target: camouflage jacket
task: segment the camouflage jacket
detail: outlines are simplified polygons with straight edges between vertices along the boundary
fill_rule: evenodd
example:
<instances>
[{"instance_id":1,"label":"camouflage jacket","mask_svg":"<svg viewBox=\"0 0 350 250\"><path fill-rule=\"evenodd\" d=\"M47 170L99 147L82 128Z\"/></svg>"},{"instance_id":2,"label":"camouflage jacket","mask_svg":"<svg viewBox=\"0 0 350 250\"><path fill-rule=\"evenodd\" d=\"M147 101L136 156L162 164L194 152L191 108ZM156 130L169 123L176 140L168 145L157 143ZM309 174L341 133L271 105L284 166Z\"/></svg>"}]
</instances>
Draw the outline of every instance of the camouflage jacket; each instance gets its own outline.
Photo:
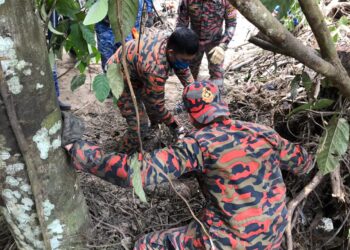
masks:
<instances>
[{"instance_id":1,"label":"camouflage jacket","mask_svg":"<svg viewBox=\"0 0 350 250\"><path fill-rule=\"evenodd\" d=\"M224 44L227 46L234 34L237 22L236 23L237 10L226 0L181 0L178 10L178 17L176 27L187 27L189 26L198 34L200 41L216 42ZM223 22L225 19L225 32L223 35Z\"/></svg>"},{"instance_id":2,"label":"camouflage jacket","mask_svg":"<svg viewBox=\"0 0 350 250\"><path fill-rule=\"evenodd\" d=\"M168 181L158 169L162 169L170 178L175 179L188 172L193 172L197 173L201 188L208 202L201 219L205 223L217 249L279 249L287 221L287 211L285 201L286 189L281 173L281 169L293 172L295 174L304 174L312 168L312 161L303 148L282 138L272 129L256 124L227 119L220 122L215 122L199 130L193 131L174 145L144 155L144 162L141 174L144 186ZM138 155L112 154L104 154L100 148L83 141L75 142L70 152L76 168L89 172L117 185L125 187L132 186L133 171L130 165ZM190 236L185 238L189 246L197 246L201 249L210 249L209 241L203 243L193 240Z\"/></svg>"},{"instance_id":3,"label":"camouflage jacket","mask_svg":"<svg viewBox=\"0 0 350 250\"><path fill-rule=\"evenodd\" d=\"M154 35L143 35L140 40L140 44L138 47L138 41L132 40L126 43L126 59L130 75L134 88L141 86L144 88L150 102L154 104L154 109L158 110L160 119L159 122L164 122L165 124L169 124L175 120L169 111L165 107L164 93L165 83L172 69L167 59L166 50L168 35L163 35L159 33ZM173 70L183 85L186 86L194 82L192 75L189 68L182 70ZM114 55L110 58L109 63L115 62L119 63L122 56L122 48L120 47Z\"/></svg>"}]
</instances>

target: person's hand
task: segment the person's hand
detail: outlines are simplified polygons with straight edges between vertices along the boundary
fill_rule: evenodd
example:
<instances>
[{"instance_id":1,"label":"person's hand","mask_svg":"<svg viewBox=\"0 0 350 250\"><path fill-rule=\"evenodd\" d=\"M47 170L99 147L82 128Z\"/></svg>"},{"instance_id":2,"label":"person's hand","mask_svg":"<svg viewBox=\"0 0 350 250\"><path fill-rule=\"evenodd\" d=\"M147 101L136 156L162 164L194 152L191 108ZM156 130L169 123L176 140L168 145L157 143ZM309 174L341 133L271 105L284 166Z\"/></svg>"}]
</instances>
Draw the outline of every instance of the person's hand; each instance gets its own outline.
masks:
<instances>
[{"instance_id":1,"label":"person's hand","mask_svg":"<svg viewBox=\"0 0 350 250\"><path fill-rule=\"evenodd\" d=\"M63 118L63 122L62 137L61 141L63 142L60 144L68 150L72 147L74 142L81 139L83 135L83 133L85 129L84 122L79 118L72 114L68 112L62 112Z\"/></svg>"},{"instance_id":2,"label":"person's hand","mask_svg":"<svg viewBox=\"0 0 350 250\"><path fill-rule=\"evenodd\" d=\"M208 53L211 55L210 61L214 64L221 64L224 60L224 55L225 51L223 47L222 49L222 45L221 47L220 45L215 47Z\"/></svg>"}]
</instances>

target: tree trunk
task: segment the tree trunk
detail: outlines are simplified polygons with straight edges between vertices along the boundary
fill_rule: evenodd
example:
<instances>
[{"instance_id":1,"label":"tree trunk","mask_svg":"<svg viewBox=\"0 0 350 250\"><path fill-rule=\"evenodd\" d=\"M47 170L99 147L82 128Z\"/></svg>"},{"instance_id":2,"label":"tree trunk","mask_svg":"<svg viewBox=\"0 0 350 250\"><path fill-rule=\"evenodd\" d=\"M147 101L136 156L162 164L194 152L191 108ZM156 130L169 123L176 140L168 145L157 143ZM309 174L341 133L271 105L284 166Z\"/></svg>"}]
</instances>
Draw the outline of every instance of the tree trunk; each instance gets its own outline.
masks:
<instances>
[{"instance_id":1,"label":"tree trunk","mask_svg":"<svg viewBox=\"0 0 350 250\"><path fill-rule=\"evenodd\" d=\"M57 104L52 73L49 64L45 38L34 11L33 1L11 0L1 0L0 6L0 114L0 210L5 217L14 238L19 249L85 249L85 231L89 224L88 210L73 169L69 167L66 154L61 147L61 113Z\"/></svg>"}]
</instances>

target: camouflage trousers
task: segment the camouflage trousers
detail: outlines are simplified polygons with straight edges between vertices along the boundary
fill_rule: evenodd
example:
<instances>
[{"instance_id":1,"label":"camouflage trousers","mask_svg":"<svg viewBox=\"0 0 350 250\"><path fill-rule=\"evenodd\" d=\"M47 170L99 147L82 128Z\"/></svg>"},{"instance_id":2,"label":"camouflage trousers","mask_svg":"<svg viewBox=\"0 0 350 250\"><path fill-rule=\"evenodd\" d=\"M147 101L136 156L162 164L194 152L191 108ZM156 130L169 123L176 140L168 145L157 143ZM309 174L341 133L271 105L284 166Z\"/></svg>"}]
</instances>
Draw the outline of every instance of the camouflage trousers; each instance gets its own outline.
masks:
<instances>
[{"instance_id":1,"label":"camouflage trousers","mask_svg":"<svg viewBox=\"0 0 350 250\"><path fill-rule=\"evenodd\" d=\"M118 148L119 152L126 153L131 153L137 151L139 148L139 144L137 130L137 124L136 113L134 105L132 99L130 91L126 82L124 81L125 86L124 90L117 103L117 105L120 111L122 116L125 118L128 125L128 128L126 132L123 136L118 142ZM136 99L140 118L140 122L141 138L144 139L147 135L150 130L149 121L150 120L152 124L157 124L157 120L152 109L152 105L148 104L147 100L147 96L144 90L142 83L137 81L132 81L133 87L135 94Z\"/></svg>"},{"instance_id":2,"label":"camouflage trousers","mask_svg":"<svg viewBox=\"0 0 350 250\"><path fill-rule=\"evenodd\" d=\"M220 90L222 90L224 86L223 85L223 74L224 76L223 64L214 64L210 62L211 56L209 53L213 48L219 45L219 42L201 41L200 40L199 50L196 56L192 61L190 65L191 72L195 80L197 81L198 76L200 68L200 67L204 54L205 53L208 60L208 66L210 78L210 80L218 86Z\"/></svg>"}]
</instances>

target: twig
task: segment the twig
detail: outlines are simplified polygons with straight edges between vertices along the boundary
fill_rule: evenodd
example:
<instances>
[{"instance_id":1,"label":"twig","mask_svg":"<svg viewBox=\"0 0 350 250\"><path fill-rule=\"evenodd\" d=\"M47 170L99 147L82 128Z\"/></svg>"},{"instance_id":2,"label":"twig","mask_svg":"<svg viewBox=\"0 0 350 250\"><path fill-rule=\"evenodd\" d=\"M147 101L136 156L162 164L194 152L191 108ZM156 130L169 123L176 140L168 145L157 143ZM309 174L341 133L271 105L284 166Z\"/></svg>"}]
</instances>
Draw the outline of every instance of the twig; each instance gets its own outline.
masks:
<instances>
[{"instance_id":1,"label":"twig","mask_svg":"<svg viewBox=\"0 0 350 250\"><path fill-rule=\"evenodd\" d=\"M331 174L332 193L332 197L334 197L338 199L340 201L344 203L345 201L345 194L343 181L340 174L340 166L338 166Z\"/></svg>"},{"instance_id":2,"label":"twig","mask_svg":"<svg viewBox=\"0 0 350 250\"><path fill-rule=\"evenodd\" d=\"M230 65L226 68L225 73L227 73L229 71L233 71L238 70L244 66L254 61L259 56L255 56L243 62L238 64L231 68L231 65Z\"/></svg>"},{"instance_id":3,"label":"twig","mask_svg":"<svg viewBox=\"0 0 350 250\"><path fill-rule=\"evenodd\" d=\"M122 40L122 61L123 69L128 85L132 99L132 100L135 110L137 122L137 130L138 138L140 146L140 151L142 154L143 150L140 127L140 116L138 111L138 107L135 95L132 84L130 80L130 76L127 65L126 60L126 55L125 44L124 33L122 27L122 19L121 15L122 7L122 1L117 1L117 13L118 19L117 17L118 23L118 27L120 30L120 32Z\"/></svg>"},{"instance_id":4,"label":"twig","mask_svg":"<svg viewBox=\"0 0 350 250\"><path fill-rule=\"evenodd\" d=\"M186 199L178 192L173 184L173 183L169 176L160 168L156 165L154 165L155 168L164 175L165 179L166 178L176 194L184 201L190 212L192 216L199 224L203 230L204 232L208 237L210 241L211 247L212 250L214 250L216 249L211 237L207 230L203 224L197 217L192 210L190 205Z\"/></svg>"},{"instance_id":5,"label":"twig","mask_svg":"<svg viewBox=\"0 0 350 250\"><path fill-rule=\"evenodd\" d=\"M294 211L295 209L302 200L308 197L308 196L320 183L324 176L322 172L318 171L309 184L306 185L303 189L294 199L289 202L287 208L288 208L287 217L287 228L286 226L287 242L288 250L293 250L292 228L292 222Z\"/></svg>"},{"instance_id":6,"label":"twig","mask_svg":"<svg viewBox=\"0 0 350 250\"><path fill-rule=\"evenodd\" d=\"M52 4L48 14L47 15L47 19L43 21L45 21L44 26L44 34L47 34L48 30L48 24L50 20L51 15L55 8L57 0L54 0ZM46 1L44 0L43 4L45 5ZM55 26L54 28L56 28Z\"/></svg>"},{"instance_id":7,"label":"twig","mask_svg":"<svg viewBox=\"0 0 350 250\"><path fill-rule=\"evenodd\" d=\"M63 73L56 78L59 79L65 75L73 69L75 68L73 64L73 67L71 67Z\"/></svg>"},{"instance_id":8,"label":"twig","mask_svg":"<svg viewBox=\"0 0 350 250\"><path fill-rule=\"evenodd\" d=\"M23 157L26 167L34 198L35 202L36 210L45 248L46 250L51 250L50 236L48 236L47 227L45 220L44 210L42 206L43 202L43 196L42 192L41 187L38 183L40 183L40 179L36 171L37 165L34 161L35 157L32 154L30 147L29 147L25 137L18 119L12 98L9 93L7 85L4 80L2 68L0 66L0 92L8 117L12 130L14 134L20 151Z\"/></svg>"}]
</instances>

